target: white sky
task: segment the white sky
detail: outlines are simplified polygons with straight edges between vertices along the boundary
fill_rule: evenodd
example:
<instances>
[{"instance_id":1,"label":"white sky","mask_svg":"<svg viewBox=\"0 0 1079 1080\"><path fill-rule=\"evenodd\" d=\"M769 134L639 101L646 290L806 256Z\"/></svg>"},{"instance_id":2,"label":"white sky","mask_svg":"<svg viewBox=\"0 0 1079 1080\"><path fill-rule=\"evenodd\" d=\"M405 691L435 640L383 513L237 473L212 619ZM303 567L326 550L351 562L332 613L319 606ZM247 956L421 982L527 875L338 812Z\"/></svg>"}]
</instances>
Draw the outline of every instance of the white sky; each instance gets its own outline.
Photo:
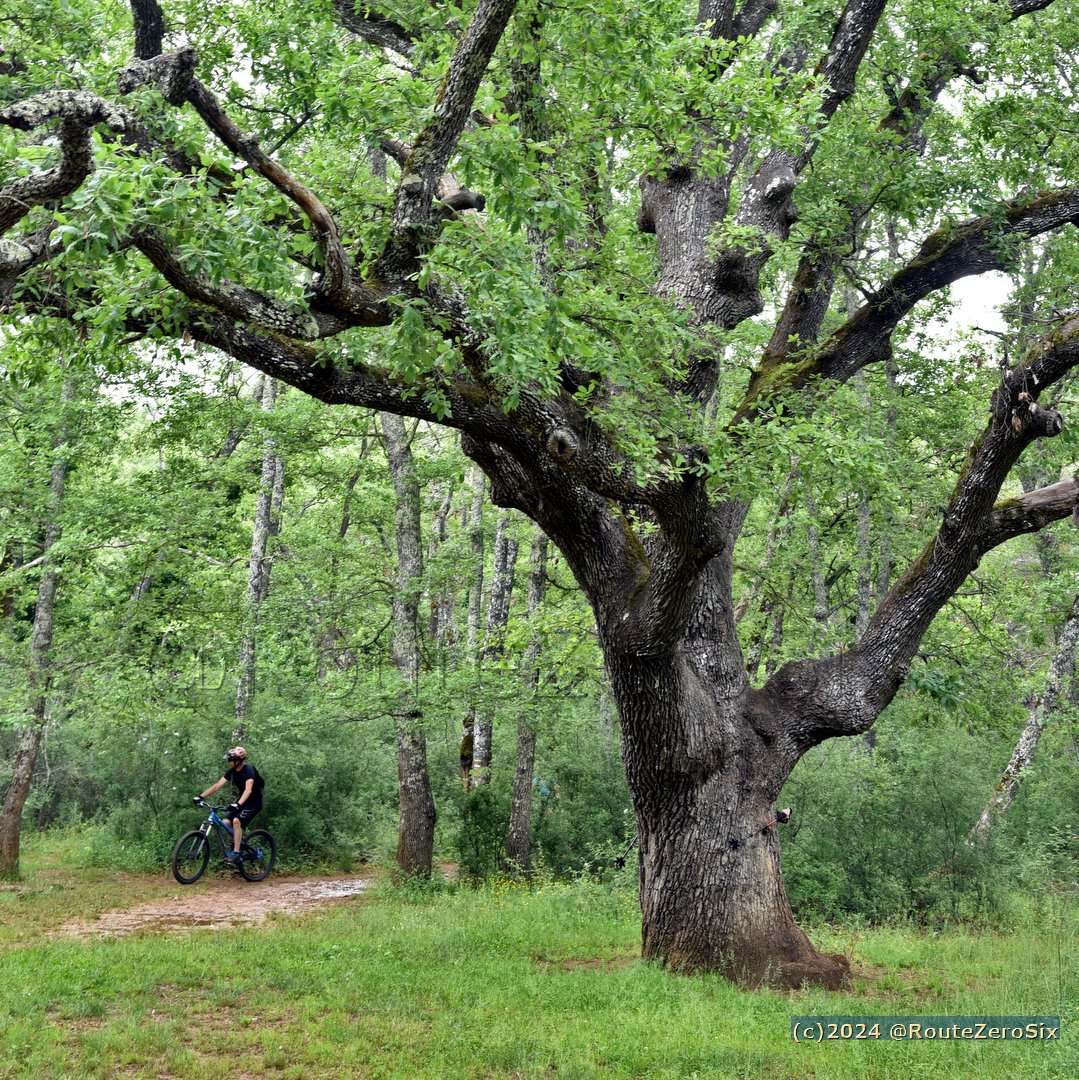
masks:
<instances>
[{"instance_id":1,"label":"white sky","mask_svg":"<svg viewBox=\"0 0 1079 1080\"><path fill-rule=\"evenodd\" d=\"M1004 331L1005 325L999 310L1011 293L1011 282L1002 274L994 272L961 279L952 285L951 291L956 307L949 322L950 327L961 331L975 326L994 331Z\"/></svg>"}]
</instances>

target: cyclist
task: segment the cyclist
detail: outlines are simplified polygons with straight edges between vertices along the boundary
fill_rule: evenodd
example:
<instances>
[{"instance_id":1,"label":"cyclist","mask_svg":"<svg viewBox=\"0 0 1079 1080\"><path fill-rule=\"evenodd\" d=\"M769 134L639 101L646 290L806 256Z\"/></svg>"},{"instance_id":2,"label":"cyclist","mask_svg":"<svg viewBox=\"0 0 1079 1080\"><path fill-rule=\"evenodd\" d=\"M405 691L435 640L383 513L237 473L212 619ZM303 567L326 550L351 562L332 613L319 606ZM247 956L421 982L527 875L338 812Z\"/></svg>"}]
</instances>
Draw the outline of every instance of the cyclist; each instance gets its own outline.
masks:
<instances>
[{"instance_id":1,"label":"cyclist","mask_svg":"<svg viewBox=\"0 0 1079 1080\"><path fill-rule=\"evenodd\" d=\"M244 830L262 808L262 779L255 768L247 762L247 752L242 746L235 746L226 751L227 768L221 779L201 794L199 798L204 799L216 792L231 781L237 794L236 801L230 804L223 819L231 823L233 834L233 851L225 857L232 863L240 860L239 853Z\"/></svg>"}]
</instances>

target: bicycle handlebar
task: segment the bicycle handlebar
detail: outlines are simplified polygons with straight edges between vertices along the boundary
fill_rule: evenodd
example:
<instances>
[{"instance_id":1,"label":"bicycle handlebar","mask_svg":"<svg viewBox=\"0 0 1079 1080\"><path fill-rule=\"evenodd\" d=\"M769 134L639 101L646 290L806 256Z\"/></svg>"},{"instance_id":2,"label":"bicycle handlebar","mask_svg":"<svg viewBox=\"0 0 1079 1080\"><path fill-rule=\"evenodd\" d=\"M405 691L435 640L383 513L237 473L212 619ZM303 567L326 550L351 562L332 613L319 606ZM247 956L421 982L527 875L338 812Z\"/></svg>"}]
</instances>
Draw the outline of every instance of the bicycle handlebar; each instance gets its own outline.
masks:
<instances>
[{"instance_id":1,"label":"bicycle handlebar","mask_svg":"<svg viewBox=\"0 0 1079 1080\"><path fill-rule=\"evenodd\" d=\"M213 805L208 802L203 797L199 796L193 798L193 803L198 806L208 809L214 812L219 812L228 809L229 804Z\"/></svg>"}]
</instances>

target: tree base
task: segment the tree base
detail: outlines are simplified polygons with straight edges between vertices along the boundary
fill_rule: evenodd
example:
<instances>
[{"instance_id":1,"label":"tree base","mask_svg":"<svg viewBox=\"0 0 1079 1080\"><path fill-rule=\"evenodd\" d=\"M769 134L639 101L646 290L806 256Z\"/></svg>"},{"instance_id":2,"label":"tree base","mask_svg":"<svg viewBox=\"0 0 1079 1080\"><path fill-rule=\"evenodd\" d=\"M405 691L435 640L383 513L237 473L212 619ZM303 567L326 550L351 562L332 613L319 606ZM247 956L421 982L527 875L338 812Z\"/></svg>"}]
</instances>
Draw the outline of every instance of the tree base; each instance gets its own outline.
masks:
<instances>
[{"instance_id":1,"label":"tree base","mask_svg":"<svg viewBox=\"0 0 1079 1080\"><path fill-rule=\"evenodd\" d=\"M809 987L817 987L829 990L848 990L851 985L851 968L847 958L838 954L815 953L792 961L774 959L762 965L729 962L719 965L702 962L698 959L671 956L660 958L668 969L681 974L693 975L711 972L718 973L736 985L746 989L769 988L783 990L794 990Z\"/></svg>"},{"instance_id":2,"label":"tree base","mask_svg":"<svg viewBox=\"0 0 1079 1080\"><path fill-rule=\"evenodd\" d=\"M848 989L851 984L851 967L845 955L818 953L804 933L792 923L784 927L780 922L773 933L763 937L728 939L726 949L693 947L669 942L667 949L651 947L646 933L643 951L644 958L660 961L670 970L686 975L715 973L746 989L768 988L789 990L812 986L830 990Z\"/></svg>"}]
</instances>

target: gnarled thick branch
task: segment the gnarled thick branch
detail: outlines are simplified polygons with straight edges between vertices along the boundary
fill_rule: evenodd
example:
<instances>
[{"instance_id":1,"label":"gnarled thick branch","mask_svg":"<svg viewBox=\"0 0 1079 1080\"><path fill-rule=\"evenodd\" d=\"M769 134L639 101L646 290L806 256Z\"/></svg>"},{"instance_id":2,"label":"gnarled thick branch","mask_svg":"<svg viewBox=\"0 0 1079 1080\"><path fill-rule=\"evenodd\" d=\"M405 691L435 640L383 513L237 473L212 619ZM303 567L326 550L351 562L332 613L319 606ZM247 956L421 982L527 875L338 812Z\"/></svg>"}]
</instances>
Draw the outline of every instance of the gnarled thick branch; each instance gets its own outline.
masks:
<instances>
[{"instance_id":1,"label":"gnarled thick branch","mask_svg":"<svg viewBox=\"0 0 1079 1080\"><path fill-rule=\"evenodd\" d=\"M756 35L779 7L779 0L746 0L734 21L733 28L735 37L751 37Z\"/></svg>"},{"instance_id":2,"label":"gnarled thick branch","mask_svg":"<svg viewBox=\"0 0 1079 1080\"><path fill-rule=\"evenodd\" d=\"M837 243L827 247L810 241L800 262L782 312L766 350L769 360L785 359L793 352L802 351L816 341L831 299L840 256ZM966 72L952 46L942 47L936 55L921 58L928 66L927 71L909 83L880 122L879 131L892 133L898 141L891 152L922 152L925 144L922 125L942 92L954 78ZM872 201L860 196L849 205L848 239L852 240L868 216ZM1022 16L1049 6L1054 0L1011 0L1010 17L1013 22Z\"/></svg>"},{"instance_id":3,"label":"gnarled thick branch","mask_svg":"<svg viewBox=\"0 0 1079 1080\"><path fill-rule=\"evenodd\" d=\"M764 309L759 287L760 274L772 255L774 240L786 240L799 214L793 196L799 175L812 158L821 128L853 92L855 79L887 0L848 0L815 75L826 86L817 118L803 130L801 151L774 150L765 154L743 193L733 223L746 239L728 244L716 257L700 249L700 240L728 214L730 177L717 180L693 176L687 167L671 169L665 179L643 177L640 228L657 233L665 275L658 288L693 305L699 324L713 323L730 330ZM707 401L715 388L716 370L714 351L705 347L689 361L686 377L677 389L699 402ZM747 153L747 145L732 147L738 157ZM720 14L722 3L708 7Z\"/></svg>"},{"instance_id":4,"label":"gnarled thick branch","mask_svg":"<svg viewBox=\"0 0 1079 1080\"><path fill-rule=\"evenodd\" d=\"M335 221L329 211L315 193L262 150L257 140L234 123L221 107L212 92L193 75L198 56L193 48L185 47L174 52L135 62L121 74L121 92L130 92L145 82L153 81L167 101L175 105L188 101L207 126L229 150L246 162L297 205L311 223L324 260L318 290L328 301L345 310L364 309L372 300L353 287L350 261L343 248Z\"/></svg>"},{"instance_id":5,"label":"gnarled thick branch","mask_svg":"<svg viewBox=\"0 0 1079 1080\"><path fill-rule=\"evenodd\" d=\"M699 27L708 24L708 36L712 38L732 38L736 4L736 0L699 0L697 23Z\"/></svg>"},{"instance_id":6,"label":"gnarled thick branch","mask_svg":"<svg viewBox=\"0 0 1079 1080\"><path fill-rule=\"evenodd\" d=\"M402 172L395 197L392 234L380 261L380 273L393 278L408 275L416 269L418 256L426 245L424 228L432 219L434 198L453 151L470 116L474 99L491 58L505 30L518 0L481 0L453 55L430 121L416 139Z\"/></svg>"},{"instance_id":7,"label":"gnarled thick branch","mask_svg":"<svg viewBox=\"0 0 1079 1080\"><path fill-rule=\"evenodd\" d=\"M138 59L149 59L161 54L166 27L163 12L157 0L130 0L134 26L135 54Z\"/></svg>"},{"instance_id":8,"label":"gnarled thick branch","mask_svg":"<svg viewBox=\"0 0 1079 1080\"><path fill-rule=\"evenodd\" d=\"M767 396L805 386L814 377L844 382L866 365L889 357L891 336L899 322L925 297L960 278L1007 267L1006 248L1008 241L1022 241L1079 220L1079 188L1065 188L1021 206L1002 205L999 212L935 230L924 242L916 256L873 295L830 337L798 362L788 363L781 357L767 354L753 376L736 416L736 422L752 414Z\"/></svg>"},{"instance_id":9,"label":"gnarled thick branch","mask_svg":"<svg viewBox=\"0 0 1079 1080\"><path fill-rule=\"evenodd\" d=\"M516 507L537 523L560 550L596 612L602 640L628 651L646 649L655 636L650 628L655 609L647 593L653 577L649 559L630 522L606 500L545 458L512 452L500 444L469 432L462 440L463 451L482 468L492 481L492 500L496 505Z\"/></svg>"},{"instance_id":10,"label":"gnarled thick branch","mask_svg":"<svg viewBox=\"0 0 1079 1080\"><path fill-rule=\"evenodd\" d=\"M856 76L888 0L849 0L836 26L826 54L817 71L826 86L819 113L822 120L827 121L854 92ZM800 164L803 168L813 154L808 145L800 157Z\"/></svg>"},{"instance_id":11,"label":"gnarled thick branch","mask_svg":"<svg viewBox=\"0 0 1079 1080\"><path fill-rule=\"evenodd\" d=\"M134 129L134 120L127 111L85 91L51 91L17 102L0 110L0 125L23 131L31 130L55 120L60 120L60 160L55 167L44 172L17 179L0 191L0 235L4 234L35 207L56 201L76 190L94 169L90 132L100 123L121 134Z\"/></svg>"},{"instance_id":12,"label":"gnarled thick branch","mask_svg":"<svg viewBox=\"0 0 1079 1080\"><path fill-rule=\"evenodd\" d=\"M163 233L152 226L142 226L130 232L130 240L171 284L189 298L208 305L229 316L279 334L303 340L313 340L321 336L321 328L317 317L303 306L286 302L229 281L211 284L205 276L189 271L176 256Z\"/></svg>"},{"instance_id":13,"label":"gnarled thick branch","mask_svg":"<svg viewBox=\"0 0 1079 1080\"><path fill-rule=\"evenodd\" d=\"M1079 481L1074 477L1043 488L1033 490L996 504L979 535L978 545L981 550L988 551L1017 536L1038 531L1056 521L1070 516L1079 503Z\"/></svg>"},{"instance_id":14,"label":"gnarled thick branch","mask_svg":"<svg viewBox=\"0 0 1079 1080\"><path fill-rule=\"evenodd\" d=\"M357 5L353 0L334 0L333 5L339 25L360 39L381 48L386 48L406 57L411 56L414 50L415 42L414 36L401 24L364 4Z\"/></svg>"}]
</instances>

